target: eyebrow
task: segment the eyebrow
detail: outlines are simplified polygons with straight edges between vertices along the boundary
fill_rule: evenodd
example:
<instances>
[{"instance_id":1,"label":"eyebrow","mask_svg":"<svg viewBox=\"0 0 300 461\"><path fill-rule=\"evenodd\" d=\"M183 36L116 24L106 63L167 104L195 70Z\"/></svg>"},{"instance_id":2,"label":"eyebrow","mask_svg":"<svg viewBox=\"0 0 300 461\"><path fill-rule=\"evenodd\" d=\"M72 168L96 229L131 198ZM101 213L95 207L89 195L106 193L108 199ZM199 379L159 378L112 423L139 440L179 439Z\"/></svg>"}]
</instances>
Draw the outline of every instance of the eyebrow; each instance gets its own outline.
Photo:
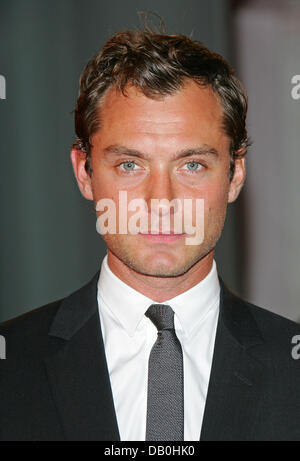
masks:
<instances>
[{"instance_id":1,"label":"eyebrow","mask_svg":"<svg viewBox=\"0 0 300 461\"><path fill-rule=\"evenodd\" d=\"M214 148L208 145L204 144L204 145L197 147L193 148L183 149L177 152L172 156L171 160L177 160L177 159L189 157L197 155L210 155L215 157L219 157L219 152ZM147 154L134 149L133 149L120 145L112 145L104 148L104 154L112 154L116 156L127 155L140 158L149 159L152 157Z\"/></svg>"}]
</instances>

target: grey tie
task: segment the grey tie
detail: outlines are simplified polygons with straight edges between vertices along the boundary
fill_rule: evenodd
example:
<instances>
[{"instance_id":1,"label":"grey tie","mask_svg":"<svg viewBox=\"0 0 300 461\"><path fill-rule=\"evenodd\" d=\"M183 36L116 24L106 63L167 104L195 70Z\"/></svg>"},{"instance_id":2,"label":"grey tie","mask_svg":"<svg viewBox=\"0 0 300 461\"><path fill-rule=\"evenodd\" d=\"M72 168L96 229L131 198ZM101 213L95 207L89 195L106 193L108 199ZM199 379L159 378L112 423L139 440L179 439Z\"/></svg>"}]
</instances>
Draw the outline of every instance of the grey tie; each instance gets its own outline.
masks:
<instances>
[{"instance_id":1,"label":"grey tie","mask_svg":"<svg viewBox=\"0 0 300 461\"><path fill-rule=\"evenodd\" d=\"M154 304L150 306L145 315L152 321L157 328L158 332L158 337L151 351L149 359L148 378L147 424L146 427L146 441L184 441L184 393L183 370L183 355L181 345L176 335L174 327L174 313L170 306L161 304Z\"/></svg>"}]
</instances>

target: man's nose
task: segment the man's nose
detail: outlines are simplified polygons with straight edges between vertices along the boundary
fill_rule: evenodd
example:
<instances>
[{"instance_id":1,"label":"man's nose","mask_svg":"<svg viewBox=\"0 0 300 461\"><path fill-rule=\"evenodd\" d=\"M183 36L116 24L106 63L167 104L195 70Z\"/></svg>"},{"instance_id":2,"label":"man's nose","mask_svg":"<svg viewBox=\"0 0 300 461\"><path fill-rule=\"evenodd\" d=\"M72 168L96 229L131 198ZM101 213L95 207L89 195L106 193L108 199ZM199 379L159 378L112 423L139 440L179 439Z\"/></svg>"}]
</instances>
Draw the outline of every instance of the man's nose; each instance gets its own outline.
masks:
<instances>
[{"instance_id":1,"label":"man's nose","mask_svg":"<svg viewBox=\"0 0 300 461\"><path fill-rule=\"evenodd\" d=\"M168 213L173 214L176 210L176 206L172 205L172 200L176 198L174 187L172 180L168 171L155 171L147 185L146 198L147 205L149 211L151 210L159 215L163 216ZM155 201L159 201L159 208L155 207Z\"/></svg>"}]
</instances>

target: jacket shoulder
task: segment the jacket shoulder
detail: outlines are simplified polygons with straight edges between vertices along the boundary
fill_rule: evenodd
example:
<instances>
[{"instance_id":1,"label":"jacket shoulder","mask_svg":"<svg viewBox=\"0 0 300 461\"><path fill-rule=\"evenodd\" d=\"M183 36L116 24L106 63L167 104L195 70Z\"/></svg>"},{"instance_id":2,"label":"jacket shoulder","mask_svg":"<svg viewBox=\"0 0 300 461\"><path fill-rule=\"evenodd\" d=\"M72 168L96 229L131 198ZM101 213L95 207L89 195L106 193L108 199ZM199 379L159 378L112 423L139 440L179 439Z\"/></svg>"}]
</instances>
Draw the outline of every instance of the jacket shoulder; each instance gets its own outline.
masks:
<instances>
[{"instance_id":1,"label":"jacket shoulder","mask_svg":"<svg viewBox=\"0 0 300 461\"><path fill-rule=\"evenodd\" d=\"M231 311L232 324L239 324L238 331L242 332L244 339L254 332L256 337L259 338L263 348L258 348L261 360L267 360L270 364L271 362L276 366L280 366L284 363L300 372L299 360L293 360L293 349L298 346L300 339L300 324L284 317L267 309L248 302L232 291L225 286L226 305Z\"/></svg>"},{"instance_id":2,"label":"jacket shoulder","mask_svg":"<svg viewBox=\"0 0 300 461\"><path fill-rule=\"evenodd\" d=\"M243 300L242 301L249 310L255 319L259 327L264 333L266 335L270 334L274 335L274 332L279 332L284 335L285 333L292 332L296 332L300 333L300 324L296 322L274 312L264 308Z\"/></svg>"},{"instance_id":3,"label":"jacket shoulder","mask_svg":"<svg viewBox=\"0 0 300 461\"><path fill-rule=\"evenodd\" d=\"M246 300L230 288L226 284L220 276L221 294L222 297L227 306L231 306L233 315L237 318L248 318L244 316L245 312L249 313L255 320L259 328L265 332L278 329L282 329L282 331L299 331L300 327L300 324L270 310L252 303Z\"/></svg>"},{"instance_id":4,"label":"jacket shoulder","mask_svg":"<svg viewBox=\"0 0 300 461\"><path fill-rule=\"evenodd\" d=\"M6 350L7 362L16 360L19 362L23 359L33 360L50 355L58 349L64 340L61 336L53 338L51 330L56 321L56 327L61 327L61 324L68 326L78 323L85 315L88 310L87 304L93 304L90 300L94 297L99 273L97 272L93 279L81 287L65 297L40 307L15 318L0 324L0 335L4 337L6 342Z\"/></svg>"},{"instance_id":5,"label":"jacket shoulder","mask_svg":"<svg viewBox=\"0 0 300 461\"><path fill-rule=\"evenodd\" d=\"M50 303L35 309L17 317L0 324L0 335L5 338L7 359L23 359L27 356L33 359L38 357L44 353L47 349L48 335L49 329L54 318L62 302L65 298Z\"/></svg>"},{"instance_id":6,"label":"jacket shoulder","mask_svg":"<svg viewBox=\"0 0 300 461\"><path fill-rule=\"evenodd\" d=\"M19 334L21 333L26 334L26 332L30 334L36 329L36 327L40 328L42 325L49 326L57 311L60 305L65 298L62 298L32 310L7 321L0 323L0 330L1 334L5 333L9 335L15 332Z\"/></svg>"}]
</instances>

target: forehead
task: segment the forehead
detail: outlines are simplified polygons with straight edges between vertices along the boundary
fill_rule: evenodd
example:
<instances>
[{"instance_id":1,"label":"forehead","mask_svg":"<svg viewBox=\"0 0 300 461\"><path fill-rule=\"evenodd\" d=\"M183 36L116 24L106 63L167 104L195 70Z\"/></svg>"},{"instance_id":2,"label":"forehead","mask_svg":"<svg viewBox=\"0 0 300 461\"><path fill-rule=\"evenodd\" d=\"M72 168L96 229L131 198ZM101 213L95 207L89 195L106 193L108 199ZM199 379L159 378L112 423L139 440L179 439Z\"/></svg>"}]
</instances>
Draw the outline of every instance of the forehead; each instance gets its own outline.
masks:
<instances>
[{"instance_id":1,"label":"forehead","mask_svg":"<svg viewBox=\"0 0 300 461\"><path fill-rule=\"evenodd\" d=\"M117 137L119 141L126 140L130 142L130 138L140 139L144 142L154 140L178 143L179 137L181 142L186 142L200 141L211 144L212 140L217 144L226 138L222 128L223 110L218 98L211 88L197 85L194 81L188 81L182 89L171 95L155 99L145 96L140 90L133 86L127 87L125 96L114 88L109 89L102 100L100 109L101 129L95 134L94 139L103 142L115 142Z\"/></svg>"}]
</instances>

